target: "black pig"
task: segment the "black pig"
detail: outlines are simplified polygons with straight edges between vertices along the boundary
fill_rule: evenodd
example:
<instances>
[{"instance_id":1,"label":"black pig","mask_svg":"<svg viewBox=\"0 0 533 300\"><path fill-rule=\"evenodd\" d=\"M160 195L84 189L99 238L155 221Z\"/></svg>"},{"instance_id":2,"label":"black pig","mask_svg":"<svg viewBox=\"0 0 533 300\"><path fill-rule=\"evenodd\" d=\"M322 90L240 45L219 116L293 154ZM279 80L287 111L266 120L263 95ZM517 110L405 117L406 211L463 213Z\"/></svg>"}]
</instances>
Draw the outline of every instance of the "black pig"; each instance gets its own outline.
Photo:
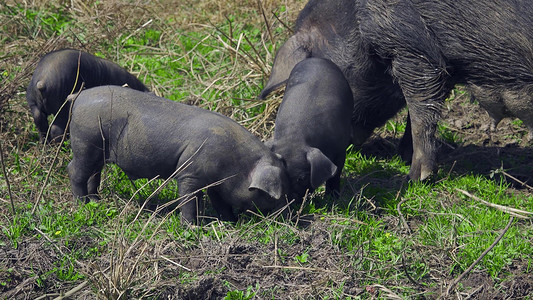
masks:
<instances>
[{"instance_id":1,"label":"black pig","mask_svg":"<svg viewBox=\"0 0 533 300\"><path fill-rule=\"evenodd\" d=\"M298 62L308 57L328 58L341 68L351 87L354 98L354 107L352 119L354 144L361 144L378 127L395 114L407 103L409 111L410 131L405 133L408 140L412 133L412 143L402 140L401 145L412 146L404 152L411 153L412 163L409 177L414 180L426 179L434 171L436 163L435 131L443 102L455 84L477 85L513 94L522 94L533 89L533 6L527 0L434 0L430 1L414 0L311 0L301 12L296 23L294 35L281 47L276 56L271 76L260 97L264 97L277 86L285 82L292 67ZM530 115L524 116L513 113L527 123ZM530 98L525 96L520 107L525 107Z\"/></svg>"},{"instance_id":2,"label":"black pig","mask_svg":"<svg viewBox=\"0 0 533 300\"><path fill-rule=\"evenodd\" d=\"M299 198L305 195L306 190L313 190L326 181L326 193L335 196L339 194L341 172L345 163L346 149L350 143L351 133L351 117L353 105L353 99L350 87L339 68L328 60L316 58L308 58L296 64L289 76L284 97L277 113L273 139L266 143L272 151L280 155L286 162L292 189L295 197Z\"/></svg>"},{"instance_id":3,"label":"black pig","mask_svg":"<svg viewBox=\"0 0 533 300\"><path fill-rule=\"evenodd\" d=\"M57 114L56 118L51 127L48 141L52 141L63 135L67 124L70 106L66 105L61 109L68 95L77 92L83 81L86 88L104 85L122 85L126 84L131 88L141 91L148 91L147 87L134 76L118 65L108 60L97 57L82 51L70 49L63 49L48 53L40 59L32 78L27 88L26 98L39 133L41 142L45 143L49 124L46 117Z\"/></svg>"},{"instance_id":4,"label":"black pig","mask_svg":"<svg viewBox=\"0 0 533 300\"><path fill-rule=\"evenodd\" d=\"M101 86L82 91L73 104L70 133L73 158L67 167L75 199L97 194L101 170L105 163L115 163L131 178L174 177L178 182L179 193L183 196L188 195L181 208L182 218L193 223L197 217L197 205L193 198L199 199L202 194L201 189L218 181L222 182L207 189L207 193L220 218L227 220L236 220L232 207L242 210L258 208L266 212L281 207L288 187L288 178L282 161L257 138L240 125L225 116L210 111L161 98L151 94L116 86Z\"/></svg>"}]
</instances>

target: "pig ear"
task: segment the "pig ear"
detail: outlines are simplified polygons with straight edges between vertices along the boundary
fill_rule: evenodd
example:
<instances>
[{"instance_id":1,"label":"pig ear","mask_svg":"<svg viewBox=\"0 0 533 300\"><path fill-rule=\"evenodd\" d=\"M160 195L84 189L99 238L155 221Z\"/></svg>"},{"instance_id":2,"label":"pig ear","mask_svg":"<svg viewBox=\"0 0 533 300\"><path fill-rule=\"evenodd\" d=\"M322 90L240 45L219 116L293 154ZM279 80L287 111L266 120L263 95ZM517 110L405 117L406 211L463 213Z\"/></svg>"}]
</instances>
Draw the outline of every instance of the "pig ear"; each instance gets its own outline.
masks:
<instances>
[{"instance_id":1,"label":"pig ear","mask_svg":"<svg viewBox=\"0 0 533 300\"><path fill-rule=\"evenodd\" d=\"M271 197L276 199L280 199L282 195L282 189L281 176L282 171L280 168L270 165L261 163L256 166L252 172L251 177L251 182L248 190L258 189L268 193Z\"/></svg>"},{"instance_id":2,"label":"pig ear","mask_svg":"<svg viewBox=\"0 0 533 300\"><path fill-rule=\"evenodd\" d=\"M305 43L303 38L296 35L294 35L286 41L284 45L279 49L276 55L269 79L266 85L260 94L258 99L264 99L274 90L286 83L293 68L297 63L311 56L310 48Z\"/></svg>"},{"instance_id":3,"label":"pig ear","mask_svg":"<svg viewBox=\"0 0 533 300\"><path fill-rule=\"evenodd\" d=\"M311 186L315 189L327 180L335 175L337 168L326 155L323 154L319 149L315 148L311 148L308 151L306 156L311 166L311 170L310 175Z\"/></svg>"}]
</instances>

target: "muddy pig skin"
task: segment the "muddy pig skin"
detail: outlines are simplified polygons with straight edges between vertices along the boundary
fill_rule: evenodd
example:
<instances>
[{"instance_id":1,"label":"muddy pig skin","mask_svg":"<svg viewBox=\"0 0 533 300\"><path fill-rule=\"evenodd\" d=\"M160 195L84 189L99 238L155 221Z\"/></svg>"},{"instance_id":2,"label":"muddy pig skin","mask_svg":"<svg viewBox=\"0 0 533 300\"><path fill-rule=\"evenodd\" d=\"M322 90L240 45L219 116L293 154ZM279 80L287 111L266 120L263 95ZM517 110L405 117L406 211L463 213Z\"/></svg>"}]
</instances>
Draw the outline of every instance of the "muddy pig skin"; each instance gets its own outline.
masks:
<instances>
[{"instance_id":1,"label":"muddy pig skin","mask_svg":"<svg viewBox=\"0 0 533 300\"><path fill-rule=\"evenodd\" d=\"M256 137L233 120L214 112L183 104L131 89L115 86L101 86L82 91L74 101L70 129L73 158L67 167L74 198L88 201L87 197L95 196L100 182L100 173L105 163L115 163L131 178L175 178L178 182L179 193L182 197L188 195L183 201L180 210L185 221L195 222L197 218L197 204L195 200L202 198L201 190L211 184L222 181L206 190L213 206L221 219L235 221L234 208L239 211L259 209L264 212L279 208L286 200L288 185L288 176L281 160Z\"/></svg>"},{"instance_id":2,"label":"muddy pig skin","mask_svg":"<svg viewBox=\"0 0 533 300\"><path fill-rule=\"evenodd\" d=\"M313 191L320 185L326 181L326 193L333 196L338 196L340 188L340 176L345 162L346 150L350 143L351 135L351 117L353 105L353 97L349 85L340 69L334 64L328 60L317 58L308 58L296 64L289 77L283 100L278 110L275 122L274 138L266 143L272 151L278 154L285 160L291 184L292 195L298 199L305 195L306 190Z\"/></svg>"},{"instance_id":3,"label":"muddy pig skin","mask_svg":"<svg viewBox=\"0 0 533 300\"><path fill-rule=\"evenodd\" d=\"M49 124L46 117L57 114L55 121L51 127L48 142L60 138L63 134L67 124L70 107L68 103L60 110L68 95L77 92L84 81L84 88L89 88L104 85L122 85L126 84L131 88L141 91L148 91L147 87L134 76L118 65L108 60L97 57L82 51L70 49L63 49L48 53L40 59L32 78L27 88L26 98L40 136L41 142L45 143ZM78 79L76 84L77 75Z\"/></svg>"},{"instance_id":4,"label":"muddy pig skin","mask_svg":"<svg viewBox=\"0 0 533 300\"><path fill-rule=\"evenodd\" d=\"M481 87L501 99L516 101L503 106L509 115L521 118L528 127L533 123L530 92L533 88L533 6L530 1L522 0L347 0L310 0L299 14L293 34L277 52L270 77L260 97L264 98L274 89L286 82L292 69L299 61L311 57L328 58L341 69L349 83L354 97L354 105L352 118L353 136L352 142L356 145L363 143L377 127L381 126L407 104L409 111L408 129L400 144L402 157L412 161L409 177L413 180L422 180L429 177L436 170L436 144L435 133L444 100L456 84ZM492 111L502 112L502 105L498 104Z\"/></svg>"}]
</instances>

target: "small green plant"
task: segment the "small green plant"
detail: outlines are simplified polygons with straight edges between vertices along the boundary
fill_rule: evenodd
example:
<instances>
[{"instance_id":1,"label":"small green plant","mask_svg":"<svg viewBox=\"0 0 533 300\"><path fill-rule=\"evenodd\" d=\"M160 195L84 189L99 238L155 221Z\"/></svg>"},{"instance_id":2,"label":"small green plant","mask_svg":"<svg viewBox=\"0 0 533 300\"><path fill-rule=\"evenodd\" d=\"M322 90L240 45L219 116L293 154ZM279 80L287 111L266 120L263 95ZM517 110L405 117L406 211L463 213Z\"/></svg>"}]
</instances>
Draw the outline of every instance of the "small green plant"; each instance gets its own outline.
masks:
<instances>
[{"instance_id":1,"label":"small green plant","mask_svg":"<svg viewBox=\"0 0 533 300\"><path fill-rule=\"evenodd\" d=\"M309 258L309 254L306 252L305 252L300 255L296 255L295 258L295 260L301 264L305 264L308 263Z\"/></svg>"},{"instance_id":2,"label":"small green plant","mask_svg":"<svg viewBox=\"0 0 533 300\"><path fill-rule=\"evenodd\" d=\"M253 298L256 294L257 293L253 292L253 287L249 286L245 291L238 290L228 291L226 297L225 295L224 300L248 300Z\"/></svg>"},{"instance_id":3,"label":"small green plant","mask_svg":"<svg viewBox=\"0 0 533 300\"><path fill-rule=\"evenodd\" d=\"M441 123L438 124L438 132L440 137L446 142L452 144L459 144L463 142L463 138L455 131L452 130L447 126L441 122Z\"/></svg>"}]
</instances>

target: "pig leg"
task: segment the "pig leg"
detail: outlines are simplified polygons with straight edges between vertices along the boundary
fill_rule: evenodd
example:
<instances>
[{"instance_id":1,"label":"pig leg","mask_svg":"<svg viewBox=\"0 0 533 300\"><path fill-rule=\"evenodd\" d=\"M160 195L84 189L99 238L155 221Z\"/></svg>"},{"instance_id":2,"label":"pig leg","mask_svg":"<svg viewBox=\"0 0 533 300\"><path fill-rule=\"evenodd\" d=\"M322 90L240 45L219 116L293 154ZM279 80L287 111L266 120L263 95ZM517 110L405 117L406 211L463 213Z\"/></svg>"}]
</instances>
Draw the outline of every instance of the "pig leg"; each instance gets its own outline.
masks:
<instances>
[{"instance_id":1,"label":"pig leg","mask_svg":"<svg viewBox=\"0 0 533 300\"><path fill-rule=\"evenodd\" d=\"M340 182L341 172L339 171L331 178L326 181L326 188L325 192L326 196L329 196L333 198L339 198L340 194Z\"/></svg>"},{"instance_id":2,"label":"pig leg","mask_svg":"<svg viewBox=\"0 0 533 300\"><path fill-rule=\"evenodd\" d=\"M88 196L93 200L99 200L98 192L98 188L100 184L101 180L101 172L97 172L91 176L88 180L88 185L87 183L88 189Z\"/></svg>"},{"instance_id":3,"label":"pig leg","mask_svg":"<svg viewBox=\"0 0 533 300\"><path fill-rule=\"evenodd\" d=\"M89 200L87 196L94 198L94 196L90 196L89 194L95 195L100 182L100 173L105 163L104 154L101 149L86 144L84 140L76 139L71 140L71 146L73 154L73 158L67 167L74 199L81 199L87 202Z\"/></svg>"},{"instance_id":4,"label":"pig leg","mask_svg":"<svg viewBox=\"0 0 533 300\"><path fill-rule=\"evenodd\" d=\"M101 164L96 165L92 164L87 164L81 159L76 159L74 158L68 165L67 169L69 174L70 181L73 194L75 200L80 199L88 203L90 197L94 198L97 193L97 189L100 179L100 172L103 167L103 159ZM95 166L93 167L87 167L89 166Z\"/></svg>"},{"instance_id":5,"label":"pig leg","mask_svg":"<svg viewBox=\"0 0 533 300\"><path fill-rule=\"evenodd\" d=\"M410 115L408 113L405 130L404 134L400 141L398 148L398 152L403 160L408 163L411 163L413 152L413 145L411 127Z\"/></svg>"},{"instance_id":6,"label":"pig leg","mask_svg":"<svg viewBox=\"0 0 533 300\"><path fill-rule=\"evenodd\" d=\"M444 68L432 64L426 59L421 59L405 53L405 56L399 56L393 62L393 74L397 77L405 96L409 111L413 149L411 168L409 174L409 178L414 181L427 179L433 172L436 166L436 141L435 134L438 121L440 117L441 107L447 93L445 74Z\"/></svg>"},{"instance_id":7,"label":"pig leg","mask_svg":"<svg viewBox=\"0 0 533 300\"><path fill-rule=\"evenodd\" d=\"M64 133L66 129L69 117L69 109L68 107L64 107L56 116L55 120L52 125L51 127L50 134L50 138L51 142L60 142Z\"/></svg>"},{"instance_id":8,"label":"pig leg","mask_svg":"<svg viewBox=\"0 0 533 300\"><path fill-rule=\"evenodd\" d=\"M48 129L48 122L46 114L42 111L36 106L32 106L31 109L32 114L34 119L34 122L39 132L39 135L41 143L46 143L46 136Z\"/></svg>"},{"instance_id":9,"label":"pig leg","mask_svg":"<svg viewBox=\"0 0 533 300\"><path fill-rule=\"evenodd\" d=\"M413 143L412 163L409 175L411 180L423 180L430 176L435 168L436 154L436 142L434 136L442 105L451 88L447 82L446 61L439 47L439 42L427 27L412 1L366 1L365 7L361 16L360 29L362 37L373 43L378 54L383 57L391 59L391 72L394 79L401 88L409 110Z\"/></svg>"},{"instance_id":10,"label":"pig leg","mask_svg":"<svg viewBox=\"0 0 533 300\"><path fill-rule=\"evenodd\" d=\"M531 92L529 88L525 88L517 91L509 90L502 92L502 97L505 104L506 109L508 112L506 116L513 116L519 118L528 129L528 134L526 138L526 143L528 144L532 142L533 136L533 96L530 95Z\"/></svg>"},{"instance_id":11,"label":"pig leg","mask_svg":"<svg viewBox=\"0 0 533 300\"><path fill-rule=\"evenodd\" d=\"M219 219L226 221L236 222L237 219L234 214L232 208L232 206L228 204L219 196L217 192L212 189L208 189L208 195L214 208L217 212Z\"/></svg>"},{"instance_id":12,"label":"pig leg","mask_svg":"<svg viewBox=\"0 0 533 300\"><path fill-rule=\"evenodd\" d=\"M342 158L338 159L335 164L337 167L337 171L334 175L334 176L327 180L326 183L326 187L325 192L326 196L329 196L336 199L340 197L340 188L341 174L344 167L345 157L345 155L342 155Z\"/></svg>"},{"instance_id":13,"label":"pig leg","mask_svg":"<svg viewBox=\"0 0 533 300\"><path fill-rule=\"evenodd\" d=\"M199 204L202 200L203 192L201 192L201 187L197 187L197 185L192 182L193 180L186 178L180 178L178 183L178 187L180 195L185 198L183 198L178 205L180 208L182 222L183 221L187 223L194 224L197 222L198 214L198 208Z\"/></svg>"}]
</instances>

